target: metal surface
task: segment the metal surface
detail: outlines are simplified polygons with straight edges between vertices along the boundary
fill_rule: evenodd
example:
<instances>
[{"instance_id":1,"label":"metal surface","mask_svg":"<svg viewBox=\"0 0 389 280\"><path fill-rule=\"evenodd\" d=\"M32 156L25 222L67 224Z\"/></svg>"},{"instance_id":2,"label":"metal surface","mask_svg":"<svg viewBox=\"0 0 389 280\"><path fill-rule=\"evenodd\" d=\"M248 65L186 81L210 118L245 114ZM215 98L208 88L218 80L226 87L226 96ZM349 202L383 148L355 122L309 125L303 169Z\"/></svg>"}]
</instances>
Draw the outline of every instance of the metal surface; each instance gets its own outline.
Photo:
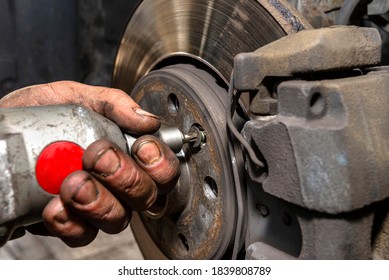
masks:
<instances>
[{"instance_id":1,"label":"metal surface","mask_svg":"<svg viewBox=\"0 0 389 280\"><path fill-rule=\"evenodd\" d=\"M194 148L201 148L201 146L205 144L206 140L206 133L200 129L196 126L192 126L188 132L189 133L183 133L176 127L171 127L163 128L158 131L156 136L169 146L172 151L176 153L180 152L184 144L188 143ZM174 106L178 106L176 102Z\"/></svg>"},{"instance_id":2,"label":"metal surface","mask_svg":"<svg viewBox=\"0 0 389 280\"><path fill-rule=\"evenodd\" d=\"M132 227L142 251L147 258L157 258L162 254L169 258L178 259L205 259L220 258L228 254L228 249L232 247L236 223L236 211L232 168L228 151L228 140L225 129L226 90L216 84L216 80L208 73L191 65L175 65L151 72L142 79L134 89L131 95L143 108L160 116L162 127L175 125L182 131L190 131L194 126L205 132L206 140L199 148L187 144L178 155L181 162L181 176L178 183L173 191L165 197L160 196L159 200L160 212L153 210L141 214L142 221L132 222ZM143 228L145 228L153 241L158 247L161 252L156 252L143 250L145 234Z\"/></svg>"},{"instance_id":3,"label":"metal surface","mask_svg":"<svg viewBox=\"0 0 389 280\"><path fill-rule=\"evenodd\" d=\"M373 71L365 75L347 79L316 81L291 81L282 83L278 88L278 99L279 109L277 117L269 121L254 121L246 123L245 132L252 136L250 140L259 149L266 160L270 172L263 183L263 187L266 192L303 207L314 210L333 214L355 210L384 199L389 196L389 190L384 182L389 182L389 173L385 172L389 164L387 119L382 117L387 113L386 105L389 101L385 88L389 87L389 71ZM284 188L285 183L289 188Z\"/></svg>"},{"instance_id":4,"label":"metal surface","mask_svg":"<svg viewBox=\"0 0 389 280\"><path fill-rule=\"evenodd\" d=\"M343 69L350 69L358 67L365 67L379 64L381 57L381 41L380 36L377 30L370 28L361 28L349 26L326 28L314 30L307 30L282 38L255 51L250 53L241 53L235 57L234 62L235 88L242 91L257 89L265 77L282 77L291 76L296 73L305 73ZM347 45L343 44L346 40Z\"/></svg>"},{"instance_id":5,"label":"metal surface","mask_svg":"<svg viewBox=\"0 0 389 280\"><path fill-rule=\"evenodd\" d=\"M130 92L138 80L150 71L163 65L179 63L185 60L189 57L202 63L213 69L224 81L228 81L233 67L233 58L237 53L252 51L289 33L293 33L310 27L309 23L303 19L286 2L275 0L262 1L253 0L245 1L233 0L229 1L221 0L192 0L183 2L179 0L143 0L133 14L124 33L116 58L113 76L113 86Z\"/></svg>"},{"instance_id":6,"label":"metal surface","mask_svg":"<svg viewBox=\"0 0 389 280\"><path fill-rule=\"evenodd\" d=\"M188 133L183 133L176 127L165 127L158 130L154 135L154 136L158 138L168 145L171 150L175 153L179 153L183 148L184 144L188 144L195 148L199 148L205 143L206 139L206 134L201 130L197 127L193 126ZM138 138L138 136L135 136L124 133L124 136L126 140L127 144L128 151L131 151L132 146Z\"/></svg>"},{"instance_id":7,"label":"metal surface","mask_svg":"<svg viewBox=\"0 0 389 280\"><path fill-rule=\"evenodd\" d=\"M389 179L387 171L389 166L387 118L381 116L387 115L389 69L378 68L360 76L338 79L331 79L319 81L288 81L279 85L277 92L279 107L279 112L276 118L266 118L260 117L246 124L243 132L247 140L266 162L267 168L261 173L252 165L248 165L250 178L258 184L249 183L248 201L249 227L246 244L261 242L271 246L274 250L266 246L261 248L266 250L254 253L262 258L283 257L275 253L279 250L299 259L355 259L388 258L388 242L387 201L389 194L387 186ZM281 221L286 212L289 217L288 226L283 228ZM263 188L264 193L257 194ZM372 240L375 245L371 248Z\"/></svg>"}]
</instances>

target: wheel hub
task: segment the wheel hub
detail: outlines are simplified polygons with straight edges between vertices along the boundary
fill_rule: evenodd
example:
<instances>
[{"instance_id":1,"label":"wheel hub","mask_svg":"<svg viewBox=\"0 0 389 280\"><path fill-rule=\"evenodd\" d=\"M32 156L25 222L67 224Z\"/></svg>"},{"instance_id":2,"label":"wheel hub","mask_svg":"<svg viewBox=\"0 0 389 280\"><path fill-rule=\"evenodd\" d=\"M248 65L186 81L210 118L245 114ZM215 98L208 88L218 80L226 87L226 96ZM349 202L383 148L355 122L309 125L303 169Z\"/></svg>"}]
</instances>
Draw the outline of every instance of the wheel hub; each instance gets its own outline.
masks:
<instances>
[{"instance_id":1,"label":"wheel hub","mask_svg":"<svg viewBox=\"0 0 389 280\"><path fill-rule=\"evenodd\" d=\"M144 226L152 239L166 257L177 259L201 259L220 258L226 253L232 242L236 220L234 190L230 161L225 124L226 100L226 93L225 89L216 84L216 80L208 73L191 65L175 65L152 72L144 77L133 90L132 96L143 108L160 116L162 127L176 127L185 133L195 129L201 131L207 137L201 145L192 144L186 145L177 155L181 162L181 176L174 190L167 196L159 196L157 206L151 210L140 214L142 223L133 225L135 232L139 226Z\"/></svg>"}]
</instances>

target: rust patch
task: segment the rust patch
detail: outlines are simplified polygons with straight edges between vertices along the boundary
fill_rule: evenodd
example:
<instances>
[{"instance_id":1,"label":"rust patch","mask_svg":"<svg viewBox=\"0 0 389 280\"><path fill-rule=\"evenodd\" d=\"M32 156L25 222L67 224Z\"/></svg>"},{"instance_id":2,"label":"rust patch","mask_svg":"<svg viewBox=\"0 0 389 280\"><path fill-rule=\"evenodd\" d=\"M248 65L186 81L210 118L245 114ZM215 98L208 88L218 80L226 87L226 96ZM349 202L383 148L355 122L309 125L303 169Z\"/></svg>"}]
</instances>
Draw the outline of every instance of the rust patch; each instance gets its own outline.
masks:
<instances>
[{"instance_id":1,"label":"rust patch","mask_svg":"<svg viewBox=\"0 0 389 280\"><path fill-rule=\"evenodd\" d=\"M277 0L259 0L260 4L270 13L287 34L295 33L307 29L312 29L311 24L294 9L290 4L285 1Z\"/></svg>"}]
</instances>

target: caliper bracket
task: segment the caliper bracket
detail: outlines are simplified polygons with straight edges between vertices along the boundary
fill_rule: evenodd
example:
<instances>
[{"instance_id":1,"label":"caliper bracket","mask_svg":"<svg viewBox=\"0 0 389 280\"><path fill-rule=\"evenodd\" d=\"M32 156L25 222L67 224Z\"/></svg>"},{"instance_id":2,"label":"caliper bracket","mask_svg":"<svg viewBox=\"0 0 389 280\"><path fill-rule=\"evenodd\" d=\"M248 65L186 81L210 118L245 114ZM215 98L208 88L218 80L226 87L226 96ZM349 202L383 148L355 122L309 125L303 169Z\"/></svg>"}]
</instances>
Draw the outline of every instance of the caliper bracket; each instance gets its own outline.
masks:
<instances>
[{"instance_id":1,"label":"caliper bracket","mask_svg":"<svg viewBox=\"0 0 389 280\"><path fill-rule=\"evenodd\" d=\"M265 77L283 77L301 73L328 71L340 69L350 69L358 67L365 67L379 64L381 60L381 40L378 30L371 28L364 28L352 26L338 26L326 28L309 30L304 30L294 34L286 36L260 48L254 52L238 54L234 60L234 69L235 89L242 91L255 90L261 84Z\"/></svg>"}]
</instances>

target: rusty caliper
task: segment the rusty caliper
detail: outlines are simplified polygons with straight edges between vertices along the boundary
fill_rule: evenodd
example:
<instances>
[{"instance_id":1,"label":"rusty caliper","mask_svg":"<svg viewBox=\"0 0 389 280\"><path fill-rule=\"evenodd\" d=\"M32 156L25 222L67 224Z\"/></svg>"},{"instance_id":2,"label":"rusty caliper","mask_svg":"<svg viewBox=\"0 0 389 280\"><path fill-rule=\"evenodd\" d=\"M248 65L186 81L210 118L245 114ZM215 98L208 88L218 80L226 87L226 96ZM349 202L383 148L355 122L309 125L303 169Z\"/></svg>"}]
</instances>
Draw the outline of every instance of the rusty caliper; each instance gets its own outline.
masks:
<instances>
[{"instance_id":1,"label":"rusty caliper","mask_svg":"<svg viewBox=\"0 0 389 280\"><path fill-rule=\"evenodd\" d=\"M234 85L238 93L250 91L251 101L250 106L251 120L246 122L242 134L252 153L247 157L248 183L248 233L246 241L248 258L356 259L388 258L387 222L389 190L388 186L389 178L388 122L387 113L389 77L389 68L367 68L379 63L381 56L381 40L377 30L353 27L335 27L305 31L286 37L250 53L238 55L235 59ZM256 162L262 162L264 167L260 168Z\"/></svg>"},{"instance_id":2,"label":"rusty caliper","mask_svg":"<svg viewBox=\"0 0 389 280\"><path fill-rule=\"evenodd\" d=\"M287 2L277 0L227 1L191 0L184 5L178 0L143 0L129 22L116 58L113 85L131 92L131 96L143 107L161 117L162 126L179 128L184 133L196 132L206 136L199 145L187 145L177 155L181 161L182 174L176 188L167 196L161 196L153 210L135 215L132 227L140 248L146 258L201 259L235 258L262 259L298 258L303 259L388 258L388 188L389 178L386 172L389 166L386 108L389 70L385 68L370 68L380 62L381 41L376 30L353 27L339 27L314 30Z\"/></svg>"}]
</instances>

